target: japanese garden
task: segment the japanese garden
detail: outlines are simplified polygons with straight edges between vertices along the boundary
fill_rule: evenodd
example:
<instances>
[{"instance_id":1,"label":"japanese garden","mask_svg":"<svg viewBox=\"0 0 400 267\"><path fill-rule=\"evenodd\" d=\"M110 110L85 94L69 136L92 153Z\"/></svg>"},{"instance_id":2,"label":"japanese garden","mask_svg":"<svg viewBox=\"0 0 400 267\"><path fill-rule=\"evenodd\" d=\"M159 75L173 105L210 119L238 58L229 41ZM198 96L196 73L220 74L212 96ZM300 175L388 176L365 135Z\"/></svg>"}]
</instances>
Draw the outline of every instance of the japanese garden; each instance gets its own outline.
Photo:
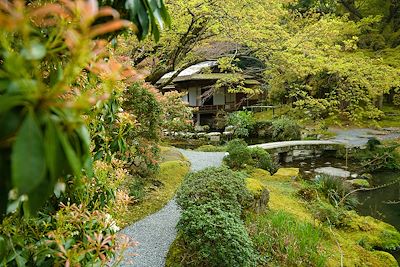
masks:
<instances>
[{"instance_id":1,"label":"japanese garden","mask_svg":"<svg viewBox=\"0 0 400 267\"><path fill-rule=\"evenodd\" d=\"M0 266L136 266L140 267L227 266L400 266L400 2L395 0L37 0L0 0Z\"/></svg>"}]
</instances>

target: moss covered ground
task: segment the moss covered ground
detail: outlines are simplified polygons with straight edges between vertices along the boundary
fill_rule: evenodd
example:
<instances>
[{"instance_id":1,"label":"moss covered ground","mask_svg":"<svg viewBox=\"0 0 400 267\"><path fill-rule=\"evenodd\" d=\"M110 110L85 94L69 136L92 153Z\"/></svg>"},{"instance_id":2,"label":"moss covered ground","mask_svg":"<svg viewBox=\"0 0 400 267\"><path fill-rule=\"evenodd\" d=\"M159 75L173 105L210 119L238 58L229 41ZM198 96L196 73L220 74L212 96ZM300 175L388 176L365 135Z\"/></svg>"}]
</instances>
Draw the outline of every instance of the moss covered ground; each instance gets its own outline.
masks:
<instances>
[{"instance_id":1,"label":"moss covered ground","mask_svg":"<svg viewBox=\"0 0 400 267\"><path fill-rule=\"evenodd\" d=\"M151 214L156 212L166 205L173 197L176 191L183 179L190 169L190 164L180 152L173 148L163 147L161 150L161 157L160 170L151 181L146 181L145 190L146 192L144 196L140 201L130 206L128 210L117 216L118 225L123 227L127 225L135 222ZM157 183L157 186L153 185Z\"/></svg>"},{"instance_id":2,"label":"moss covered ground","mask_svg":"<svg viewBox=\"0 0 400 267\"><path fill-rule=\"evenodd\" d=\"M360 216L353 211L345 213L344 224L337 228L317 220L312 212L308 207L308 203L303 199L298 197L296 193L300 187L300 183L292 180L292 175L288 175L286 179L278 179L263 170L256 169L250 173L250 178L258 180L265 184L270 192L270 200L269 204L270 212L284 212L295 218L298 224L307 223L312 225L324 236L319 241L318 250L326 256L323 266L341 266L341 262L345 266L399 266L393 256L382 250L392 249L400 246L400 233L392 226L388 224L370 217ZM277 254L272 256L271 260L279 265L284 264L281 255ZM254 228L254 224L247 224L253 233L253 237L259 237L259 233ZM295 265L302 266L320 266L316 260L314 263L302 264L301 262ZM268 212L256 216L270 216ZM279 172L285 173L284 169ZM293 235L297 232L293 230ZM297 240L297 242L302 242L302 240Z\"/></svg>"}]
</instances>

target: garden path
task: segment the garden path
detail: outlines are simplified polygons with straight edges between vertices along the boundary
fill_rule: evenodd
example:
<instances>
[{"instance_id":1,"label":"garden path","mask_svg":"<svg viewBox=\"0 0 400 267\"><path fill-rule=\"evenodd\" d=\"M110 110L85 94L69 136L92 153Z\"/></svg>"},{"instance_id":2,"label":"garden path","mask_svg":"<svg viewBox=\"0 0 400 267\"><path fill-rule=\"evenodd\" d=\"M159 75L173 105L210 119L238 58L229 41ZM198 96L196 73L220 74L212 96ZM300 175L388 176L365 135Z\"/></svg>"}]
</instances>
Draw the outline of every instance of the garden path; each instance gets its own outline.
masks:
<instances>
[{"instance_id":1,"label":"garden path","mask_svg":"<svg viewBox=\"0 0 400 267\"><path fill-rule=\"evenodd\" d=\"M121 266L150 267L163 267L165 264L165 259L169 249L176 236L176 230L175 228L180 216L180 210L174 198L163 208L159 211L127 227L121 231L121 234L126 235L138 243L138 245L127 249L124 254L124 260L121 262ZM191 163L191 170L196 171L201 170L207 167L218 166L222 165L222 160L225 154L224 152L198 152L179 149L179 150Z\"/></svg>"}]
</instances>

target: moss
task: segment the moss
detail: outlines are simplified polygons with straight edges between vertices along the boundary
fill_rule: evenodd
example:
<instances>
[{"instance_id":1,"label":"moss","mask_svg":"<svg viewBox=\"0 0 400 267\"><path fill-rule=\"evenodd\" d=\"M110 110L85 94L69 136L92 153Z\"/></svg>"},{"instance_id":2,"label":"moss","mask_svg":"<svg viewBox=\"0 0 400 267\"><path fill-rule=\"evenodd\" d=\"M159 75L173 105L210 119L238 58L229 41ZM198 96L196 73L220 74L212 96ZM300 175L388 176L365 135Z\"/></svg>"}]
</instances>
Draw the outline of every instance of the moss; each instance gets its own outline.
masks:
<instances>
[{"instance_id":1,"label":"moss","mask_svg":"<svg viewBox=\"0 0 400 267\"><path fill-rule=\"evenodd\" d=\"M321 252L325 253L329 256L325 266L340 266L341 259L343 262L343 266L398 266L396 262L390 254L375 249L392 249L400 245L399 232L392 226L371 217L360 216L355 212L345 212L346 217L340 221L345 223L342 228L335 228L326 224L320 223L309 208L309 204L300 198L296 196L298 183L290 179L282 180L278 180L267 172L259 169L255 169L250 172L250 178L261 181L267 187L270 192L270 197L269 206L272 211L284 211L292 215L301 222L306 222L319 225L326 235L321 244Z\"/></svg>"},{"instance_id":2,"label":"moss","mask_svg":"<svg viewBox=\"0 0 400 267\"><path fill-rule=\"evenodd\" d=\"M187 161L187 160L183 155L183 154L179 152L180 151L173 147L166 147L162 146L160 147L161 153L161 162L176 161Z\"/></svg>"},{"instance_id":3,"label":"moss","mask_svg":"<svg viewBox=\"0 0 400 267\"><path fill-rule=\"evenodd\" d=\"M365 179L354 179L347 181L353 185L353 186L358 187L362 187L366 188L370 187L370 186L369 182Z\"/></svg>"},{"instance_id":4,"label":"moss","mask_svg":"<svg viewBox=\"0 0 400 267\"><path fill-rule=\"evenodd\" d=\"M285 181L289 181L294 179L298 177L299 173L299 168L281 168L271 177L275 180Z\"/></svg>"},{"instance_id":5,"label":"moss","mask_svg":"<svg viewBox=\"0 0 400 267\"><path fill-rule=\"evenodd\" d=\"M346 232L352 239L357 241L361 246L367 249L375 249L392 250L396 249L400 247L400 234L393 226L369 216L362 216L358 215L355 211L350 211L346 213L344 220L344 227Z\"/></svg>"},{"instance_id":6,"label":"moss","mask_svg":"<svg viewBox=\"0 0 400 267\"><path fill-rule=\"evenodd\" d=\"M247 189L248 189L253 196L258 197L260 196L263 191L264 190L266 189L265 185L260 181L256 179L250 178L246 178L245 180Z\"/></svg>"},{"instance_id":7,"label":"moss","mask_svg":"<svg viewBox=\"0 0 400 267\"><path fill-rule=\"evenodd\" d=\"M272 175L267 171L262 169L258 169L258 168L251 171L250 170L250 174L251 178L257 179L261 179L263 181L291 181L297 177L298 177L299 173L299 168L281 168L273 175Z\"/></svg>"},{"instance_id":8,"label":"moss","mask_svg":"<svg viewBox=\"0 0 400 267\"><path fill-rule=\"evenodd\" d=\"M391 267L395 267L399 266L395 258L390 253L383 251L373 251L372 254L376 256L379 260L381 263L382 261L382 266Z\"/></svg>"},{"instance_id":9,"label":"moss","mask_svg":"<svg viewBox=\"0 0 400 267\"><path fill-rule=\"evenodd\" d=\"M181 267L182 265L180 262L184 254L184 250L181 244L181 238L182 237L178 236L171 245L170 247L166 258L165 267Z\"/></svg>"},{"instance_id":10,"label":"moss","mask_svg":"<svg viewBox=\"0 0 400 267\"><path fill-rule=\"evenodd\" d=\"M186 174L189 172L190 166L188 162L184 161L169 161L160 164L160 172L156 175L155 179L163 185L155 189L152 188L148 190L149 192L140 203L137 203L131 206L125 214L120 214L117 219L119 225L123 227L141 219L159 210L171 200Z\"/></svg>"}]
</instances>

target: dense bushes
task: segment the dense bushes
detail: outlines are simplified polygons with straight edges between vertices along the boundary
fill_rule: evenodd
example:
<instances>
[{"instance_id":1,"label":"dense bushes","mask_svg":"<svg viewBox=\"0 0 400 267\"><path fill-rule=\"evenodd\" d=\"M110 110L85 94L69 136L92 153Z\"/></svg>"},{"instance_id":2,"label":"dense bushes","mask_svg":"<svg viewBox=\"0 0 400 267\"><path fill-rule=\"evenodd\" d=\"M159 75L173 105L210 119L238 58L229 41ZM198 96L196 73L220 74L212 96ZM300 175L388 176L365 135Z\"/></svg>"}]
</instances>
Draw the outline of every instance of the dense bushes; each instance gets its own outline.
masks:
<instances>
[{"instance_id":1,"label":"dense bushes","mask_svg":"<svg viewBox=\"0 0 400 267\"><path fill-rule=\"evenodd\" d=\"M246 137L248 136L254 122L253 113L248 111L238 111L230 114L229 113L228 120L228 124L234 127L234 130L233 135L236 137Z\"/></svg>"},{"instance_id":2,"label":"dense bushes","mask_svg":"<svg viewBox=\"0 0 400 267\"><path fill-rule=\"evenodd\" d=\"M282 117L280 118L272 121L272 128L271 126L272 134L272 140L275 141L285 141L296 140L300 140L301 136L301 129L298 123L295 121L286 117Z\"/></svg>"},{"instance_id":3,"label":"dense bushes","mask_svg":"<svg viewBox=\"0 0 400 267\"><path fill-rule=\"evenodd\" d=\"M224 157L224 161L230 168L237 169L243 168L247 166L251 166L267 170L271 173L276 172L276 166L268 152L258 147L249 148L244 140L236 139L229 142L227 148L228 155Z\"/></svg>"},{"instance_id":4,"label":"dense bushes","mask_svg":"<svg viewBox=\"0 0 400 267\"><path fill-rule=\"evenodd\" d=\"M257 261L257 257L243 223L240 218L242 208L248 205L251 197L245 186L243 175L232 171L226 168L222 167L220 168L208 168L200 172L189 174L185 179L177 195L177 201L183 210L182 215L177 227L179 231L181 241L185 248L184 255L181 260L183 265L190 266L255 266Z\"/></svg>"},{"instance_id":5,"label":"dense bushes","mask_svg":"<svg viewBox=\"0 0 400 267\"><path fill-rule=\"evenodd\" d=\"M61 204L61 209L53 216L42 214L36 219L28 219L20 218L16 215L10 216L6 218L0 228L0 266L99 266L106 264L109 258L115 255L117 247L115 239L115 234L119 229L109 214L101 211L90 211L85 207L81 205L65 205Z\"/></svg>"},{"instance_id":6,"label":"dense bushes","mask_svg":"<svg viewBox=\"0 0 400 267\"><path fill-rule=\"evenodd\" d=\"M254 138L261 138L266 141L270 141L275 142L280 141L301 140L301 128L299 124L294 120L290 118L286 117L275 118L277 119L265 120L255 121L250 129L250 136Z\"/></svg>"},{"instance_id":7,"label":"dense bushes","mask_svg":"<svg viewBox=\"0 0 400 267\"><path fill-rule=\"evenodd\" d=\"M249 200L250 196L245 186L243 174L222 167L220 168L208 168L199 172L189 174L185 179L177 193L177 202L184 210L194 205L201 205L213 201L217 201L221 205L225 205L226 210L240 214L241 210L241 207L246 206L246 204Z\"/></svg>"}]
</instances>

